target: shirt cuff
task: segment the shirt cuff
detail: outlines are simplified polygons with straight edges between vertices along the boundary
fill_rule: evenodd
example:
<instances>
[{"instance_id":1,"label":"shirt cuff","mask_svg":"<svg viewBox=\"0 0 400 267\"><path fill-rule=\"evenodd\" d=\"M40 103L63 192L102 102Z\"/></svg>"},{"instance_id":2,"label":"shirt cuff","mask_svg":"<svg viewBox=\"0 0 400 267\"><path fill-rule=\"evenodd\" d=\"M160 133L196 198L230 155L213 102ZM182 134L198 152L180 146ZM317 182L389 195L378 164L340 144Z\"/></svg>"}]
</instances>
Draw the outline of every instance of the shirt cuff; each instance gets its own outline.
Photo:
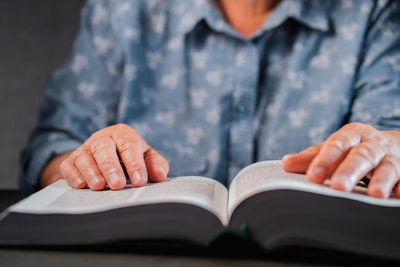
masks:
<instances>
[{"instance_id":1,"label":"shirt cuff","mask_svg":"<svg viewBox=\"0 0 400 267\"><path fill-rule=\"evenodd\" d=\"M35 149L34 151L29 149L23 151L21 161L21 171L19 177L19 183L20 189L25 190L38 190L40 187L39 182L39 178L46 164L52 159L57 156L76 149L82 144L76 140L57 140L56 142L44 145L39 148Z\"/></svg>"}]
</instances>

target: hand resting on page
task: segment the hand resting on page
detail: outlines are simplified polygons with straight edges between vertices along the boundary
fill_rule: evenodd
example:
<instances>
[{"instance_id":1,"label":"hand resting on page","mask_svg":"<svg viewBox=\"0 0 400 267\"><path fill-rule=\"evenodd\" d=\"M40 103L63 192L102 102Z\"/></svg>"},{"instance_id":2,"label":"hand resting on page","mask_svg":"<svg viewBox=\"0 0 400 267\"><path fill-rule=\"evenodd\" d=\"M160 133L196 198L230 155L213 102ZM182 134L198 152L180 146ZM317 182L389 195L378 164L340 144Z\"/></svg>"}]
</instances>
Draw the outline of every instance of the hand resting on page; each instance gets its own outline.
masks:
<instances>
[{"instance_id":1,"label":"hand resting on page","mask_svg":"<svg viewBox=\"0 0 400 267\"><path fill-rule=\"evenodd\" d=\"M59 156L52 160L46 167L41 176L41 186L45 186L61 178L65 179L71 187L78 188L84 188L88 187L93 190L103 190L107 184L113 190L118 190L124 188L126 184L126 179L129 178L133 186L141 186L149 182L160 182L166 180L169 167L167 160L147 144L145 140L130 126L123 124L119 124L110 126L96 132L88 139L76 150ZM129 177L126 178L121 163L122 162Z\"/></svg>"},{"instance_id":2,"label":"hand resting on page","mask_svg":"<svg viewBox=\"0 0 400 267\"><path fill-rule=\"evenodd\" d=\"M282 160L282 167L286 172L306 173L308 180L318 183L323 183L326 179L330 178L332 188L344 191L351 191L358 182L364 177L370 178L370 182L368 186L367 194L374 197L383 198L389 197L393 190L396 189L396 196L400 198L400 185L395 189L400 177L400 133L395 131L380 131L367 124L357 123L351 123L344 126L330 136L327 140L316 146L311 146L297 154L284 156Z\"/></svg>"}]
</instances>

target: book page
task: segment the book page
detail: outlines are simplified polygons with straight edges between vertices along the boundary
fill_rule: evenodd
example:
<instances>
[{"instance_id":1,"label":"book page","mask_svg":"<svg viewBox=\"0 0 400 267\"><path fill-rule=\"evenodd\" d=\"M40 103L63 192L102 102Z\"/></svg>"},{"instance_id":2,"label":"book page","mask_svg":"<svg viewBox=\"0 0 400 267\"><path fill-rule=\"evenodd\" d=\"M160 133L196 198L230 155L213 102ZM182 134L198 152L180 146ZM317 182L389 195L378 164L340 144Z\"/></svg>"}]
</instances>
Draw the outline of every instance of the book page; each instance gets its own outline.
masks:
<instances>
[{"instance_id":1,"label":"book page","mask_svg":"<svg viewBox=\"0 0 400 267\"><path fill-rule=\"evenodd\" d=\"M277 160L278 161L266 161L260 162L250 165L239 172L232 182L229 189L228 214L230 216L237 205L245 199L251 196L264 191L282 189L290 189L316 193L320 194L351 199L375 205L396 207L400 207L400 199L393 198L383 199L374 198L366 195L366 188L358 185L355 188L352 193L349 193L336 190L329 187L329 179L322 185L309 182L303 174L286 173L281 166L281 161Z\"/></svg>"},{"instance_id":2,"label":"book page","mask_svg":"<svg viewBox=\"0 0 400 267\"><path fill-rule=\"evenodd\" d=\"M216 181L208 178L192 176L184 177L169 178L165 181L160 183L150 183L140 187L133 187L129 183L124 189L116 191L109 190L97 191L93 191L89 189L74 189L68 186L65 180L60 180L25 199L10 208L11 212L49 214L47 213L77 214L98 212L130 206L159 203L186 203L196 205L208 210L213 213L225 224L227 223L227 204L228 194L226 189L223 185Z\"/></svg>"}]
</instances>

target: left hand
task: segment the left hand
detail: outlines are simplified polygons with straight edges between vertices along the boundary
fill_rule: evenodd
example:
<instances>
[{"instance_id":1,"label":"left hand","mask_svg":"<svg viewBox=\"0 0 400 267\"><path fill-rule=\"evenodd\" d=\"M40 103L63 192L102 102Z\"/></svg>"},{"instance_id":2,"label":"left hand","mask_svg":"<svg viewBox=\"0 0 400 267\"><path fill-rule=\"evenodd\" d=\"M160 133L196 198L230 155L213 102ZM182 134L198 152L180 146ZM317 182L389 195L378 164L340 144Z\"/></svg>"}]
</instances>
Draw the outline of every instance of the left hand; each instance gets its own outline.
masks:
<instances>
[{"instance_id":1,"label":"left hand","mask_svg":"<svg viewBox=\"0 0 400 267\"><path fill-rule=\"evenodd\" d=\"M369 125L355 122L347 124L330 136L327 140L316 146L312 146L304 150L297 154L289 155L285 155L282 159L282 167L286 172L306 173L308 180L317 183L323 183L326 179L330 178L332 188L344 191L351 191L358 182L365 176L371 179L368 187L367 194L374 197L383 198L389 197L393 189L400 179L400 132L392 131L381 131L376 129ZM400 186L397 186L396 192L396 196L400 198Z\"/></svg>"}]
</instances>

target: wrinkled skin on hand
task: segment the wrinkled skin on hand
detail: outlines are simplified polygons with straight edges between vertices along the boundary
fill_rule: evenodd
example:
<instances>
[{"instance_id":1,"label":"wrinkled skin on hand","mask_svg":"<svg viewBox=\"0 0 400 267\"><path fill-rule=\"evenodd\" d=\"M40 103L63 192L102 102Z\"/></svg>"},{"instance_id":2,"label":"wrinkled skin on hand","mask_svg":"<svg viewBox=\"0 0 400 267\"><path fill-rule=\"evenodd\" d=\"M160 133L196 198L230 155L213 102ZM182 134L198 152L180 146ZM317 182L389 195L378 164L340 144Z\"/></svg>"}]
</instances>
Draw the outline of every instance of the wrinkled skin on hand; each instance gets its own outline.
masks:
<instances>
[{"instance_id":1,"label":"wrinkled skin on hand","mask_svg":"<svg viewBox=\"0 0 400 267\"><path fill-rule=\"evenodd\" d=\"M115 190L121 189L125 187L127 178L129 178L133 186L141 186L149 182L160 182L166 180L167 175L169 168L168 162L159 153L149 146L146 142L134 129L127 125L122 124L118 124L103 129L96 132L77 149L70 154L60 165L60 171L61 175L68 183L71 187L78 188L86 188L86 186L93 190L103 190L108 183L110 189ZM125 177L122 165L123 164L129 177Z\"/></svg>"},{"instance_id":2,"label":"wrinkled skin on hand","mask_svg":"<svg viewBox=\"0 0 400 267\"><path fill-rule=\"evenodd\" d=\"M364 177L368 177L370 181L368 185L367 194L374 197L381 198L386 198L390 196L393 190L398 198L400 198L400 186L396 186L400 178L400 132L392 131L381 131L376 129L369 125L355 122L347 124L333 134L325 141L318 145L309 147L297 154L289 155L285 155L282 159L282 167L286 172L305 173L309 181L322 184L326 179L331 178L331 187L338 190L347 191L351 191L358 182Z\"/></svg>"}]
</instances>

